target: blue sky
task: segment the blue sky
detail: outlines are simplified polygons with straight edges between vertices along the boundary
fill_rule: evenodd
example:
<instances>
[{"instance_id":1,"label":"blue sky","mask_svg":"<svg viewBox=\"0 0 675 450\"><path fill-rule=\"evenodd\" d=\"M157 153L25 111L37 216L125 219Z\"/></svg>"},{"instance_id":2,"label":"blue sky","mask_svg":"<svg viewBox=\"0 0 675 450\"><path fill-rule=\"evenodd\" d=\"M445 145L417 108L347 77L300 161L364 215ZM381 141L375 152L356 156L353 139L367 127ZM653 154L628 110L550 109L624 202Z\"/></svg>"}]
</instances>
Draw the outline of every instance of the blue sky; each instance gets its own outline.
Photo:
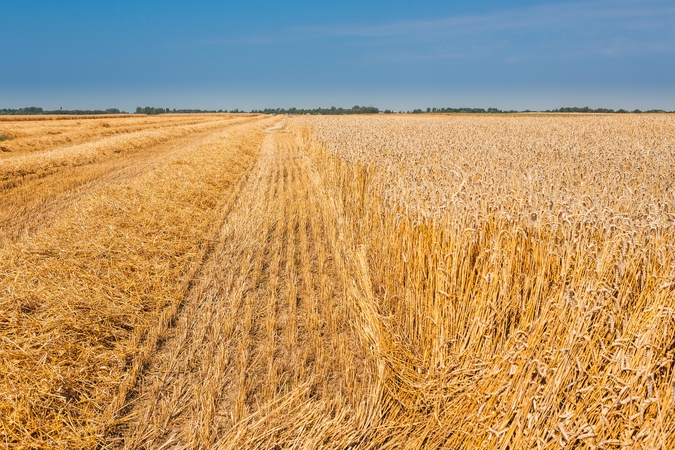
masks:
<instances>
[{"instance_id":1,"label":"blue sky","mask_svg":"<svg viewBox=\"0 0 675 450\"><path fill-rule=\"evenodd\" d=\"M0 3L0 108L30 106L71 109L115 107L132 111L138 105L212 109L373 105L381 108L404 109L435 107L496 107L504 109L548 109L563 106L579 106L675 110L675 2L662 0L564 1L414 1L394 0L317 2L252 0L244 1L147 1L5 0Z\"/></svg>"}]
</instances>

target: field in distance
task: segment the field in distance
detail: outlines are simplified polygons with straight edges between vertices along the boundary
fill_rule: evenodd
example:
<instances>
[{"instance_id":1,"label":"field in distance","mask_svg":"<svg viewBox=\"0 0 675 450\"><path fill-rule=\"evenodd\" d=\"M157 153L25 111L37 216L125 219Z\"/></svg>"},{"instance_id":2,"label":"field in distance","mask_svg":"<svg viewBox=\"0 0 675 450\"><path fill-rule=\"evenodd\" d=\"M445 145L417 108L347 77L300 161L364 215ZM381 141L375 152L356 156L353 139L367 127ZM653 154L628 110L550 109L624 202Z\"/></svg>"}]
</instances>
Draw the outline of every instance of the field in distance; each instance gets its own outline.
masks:
<instances>
[{"instance_id":1,"label":"field in distance","mask_svg":"<svg viewBox=\"0 0 675 450\"><path fill-rule=\"evenodd\" d=\"M321 116L281 116L217 114L51 120L4 120L0 122L0 393L0 441L8 447L130 449L237 448L675 448L675 115Z\"/></svg>"}]
</instances>

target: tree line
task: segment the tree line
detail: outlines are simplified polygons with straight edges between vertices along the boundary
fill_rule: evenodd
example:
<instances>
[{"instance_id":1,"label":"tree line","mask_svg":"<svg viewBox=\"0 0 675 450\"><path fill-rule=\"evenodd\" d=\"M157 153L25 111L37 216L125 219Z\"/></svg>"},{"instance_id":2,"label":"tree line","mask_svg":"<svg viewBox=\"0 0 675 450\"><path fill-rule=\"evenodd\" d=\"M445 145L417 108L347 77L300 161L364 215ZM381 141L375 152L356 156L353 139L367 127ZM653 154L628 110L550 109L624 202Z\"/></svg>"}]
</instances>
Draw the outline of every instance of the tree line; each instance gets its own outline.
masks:
<instances>
[{"instance_id":1,"label":"tree line","mask_svg":"<svg viewBox=\"0 0 675 450\"><path fill-rule=\"evenodd\" d=\"M318 108L308 109L292 107L293 108L268 108L260 110L252 110L251 113L270 114L281 114L304 115L308 114L313 115L334 115L357 114L377 114L381 111L377 107L356 105L351 108L334 107L326 108Z\"/></svg>"},{"instance_id":2,"label":"tree line","mask_svg":"<svg viewBox=\"0 0 675 450\"><path fill-rule=\"evenodd\" d=\"M595 109L588 107L562 107L557 109L541 111L523 110L524 111L512 110L501 110L497 108L427 108L425 111L421 109L416 109L411 112L414 114L429 113L505 113L536 112L559 113L644 113L667 113L668 111L657 109L642 111L638 109L631 111L623 109L616 110L605 108L599 108Z\"/></svg>"},{"instance_id":3,"label":"tree line","mask_svg":"<svg viewBox=\"0 0 675 450\"><path fill-rule=\"evenodd\" d=\"M229 111L221 109L217 110L187 109L175 109L156 107L149 107L151 106L141 107L140 106L136 108L135 114L140 114L153 115L173 113L174 114L188 114L211 113L226 113ZM245 112L237 110L230 111L231 112Z\"/></svg>"},{"instance_id":4,"label":"tree line","mask_svg":"<svg viewBox=\"0 0 675 450\"><path fill-rule=\"evenodd\" d=\"M589 107L563 107L556 109L542 111L520 110L501 110L497 108L471 108L467 107L455 108L446 107L438 108L415 109L411 111L380 110L376 107L356 105L350 108L335 107L325 108L320 107L311 109L299 108L277 108L253 109L249 113L268 114L313 115L383 114L406 113L418 114L433 113L495 114L529 112L564 113L668 113L669 111L658 109L642 111L638 109L631 111L623 109L618 110L603 108L594 109ZM45 110L40 107L33 106L16 109L0 109L0 115L92 115L115 114L128 114L116 108L111 108L103 110ZM173 109L147 106L143 107L138 106L135 112L137 114L155 115L173 113L177 114L222 113L246 113L246 111L237 109L229 110L223 109L213 110L191 109Z\"/></svg>"},{"instance_id":5,"label":"tree line","mask_svg":"<svg viewBox=\"0 0 675 450\"><path fill-rule=\"evenodd\" d=\"M630 111L623 109L616 110L612 109L602 108L593 109L588 107L562 107L557 109L551 110L547 110L544 112L561 113L630 113L628 112L637 113L665 113L669 111L659 109L655 109L644 111L637 109Z\"/></svg>"},{"instance_id":6,"label":"tree line","mask_svg":"<svg viewBox=\"0 0 675 450\"><path fill-rule=\"evenodd\" d=\"M116 108L111 108L104 110L45 110L40 107L33 107L27 107L16 109L0 109L0 115L94 115L117 114L125 114L127 113Z\"/></svg>"},{"instance_id":7,"label":"tree line","mask_svg":"<svg viewBox=\"0 0 675 450\"><path fill-rule=\"evenodd\" d=\"M465 107L461 108L427 108L426 111L420 109L416 109L412 111L413 114L432 113L467 113L471 114L494 113L515 113L521 111L512 110L504 111L497 108L469 108Z\"/></svg>"}]
</instances>

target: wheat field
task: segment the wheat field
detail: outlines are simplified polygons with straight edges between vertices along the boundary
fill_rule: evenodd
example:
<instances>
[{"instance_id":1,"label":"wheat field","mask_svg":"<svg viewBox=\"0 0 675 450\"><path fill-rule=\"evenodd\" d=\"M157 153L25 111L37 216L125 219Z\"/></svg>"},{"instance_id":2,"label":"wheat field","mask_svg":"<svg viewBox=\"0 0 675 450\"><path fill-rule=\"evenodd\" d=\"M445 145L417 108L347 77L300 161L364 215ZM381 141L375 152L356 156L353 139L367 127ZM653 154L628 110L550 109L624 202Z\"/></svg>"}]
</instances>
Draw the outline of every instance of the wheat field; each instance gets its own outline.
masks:
<instances>
[{"instance_id":1,"label":"wheat field","mask_svg":"<svg viewBox=\"0 0 675 450\"><path fill-rule=\"evenodd\" d=\"M214 114L5 120L0 125L0 289L0 444L10 448L163 449L388 449L447 449L675 448L675 115L572 115L279 116Z\"/></svg>"}]
</instances>

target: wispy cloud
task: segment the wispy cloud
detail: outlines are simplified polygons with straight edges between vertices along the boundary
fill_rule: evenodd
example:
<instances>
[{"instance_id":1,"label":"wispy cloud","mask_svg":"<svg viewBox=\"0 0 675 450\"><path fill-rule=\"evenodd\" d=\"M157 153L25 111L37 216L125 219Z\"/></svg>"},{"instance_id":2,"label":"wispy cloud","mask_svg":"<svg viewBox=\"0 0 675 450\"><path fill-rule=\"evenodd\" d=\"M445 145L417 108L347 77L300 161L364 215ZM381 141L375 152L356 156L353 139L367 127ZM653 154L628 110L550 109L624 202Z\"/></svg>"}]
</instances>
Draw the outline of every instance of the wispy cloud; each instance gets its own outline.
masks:
<instances>
[{"instance_id":1,"label":"wispy cloud","mask_svg":"<svg viewBox=\"0 0 675 450\"><path fill-rule=\"evenodd\" d=\"M495 56L510 64L528 60L590 56L614 57L644 53L675 53L675 6L671 1L657 0L597 0L593 1L575 1L500 10L484 14L460 15L426 19L403 20L377 23L332 23L290 27L263 34L203 40L189 44L199 46L269 46L312 41L364 47L371 50L360 53L363 61L384 62L427 61L488 56Z\"/></svg>"},{"instance_id":2,"label":"wispy cloud","mask_svg":"<svg viewBox=\"0 0 675 450\"><path fill-rule=\"evenodd\" d=\"M326 24L293 28L292 31L303 33L308 37L331 36L358 37L374 37L415 36L435 34L458 34L519 29L539 29L553 26L562 27L573 27L580 22L618 20L626 21L641 20L642 27L654 22L672 21L675 16L675 6L653 1L597 1L593 2L570 2L515 9L507 9L487 14L454 16L430 19L409 20L375 24L356 23Z\"/></svg>"}]
</instances>

